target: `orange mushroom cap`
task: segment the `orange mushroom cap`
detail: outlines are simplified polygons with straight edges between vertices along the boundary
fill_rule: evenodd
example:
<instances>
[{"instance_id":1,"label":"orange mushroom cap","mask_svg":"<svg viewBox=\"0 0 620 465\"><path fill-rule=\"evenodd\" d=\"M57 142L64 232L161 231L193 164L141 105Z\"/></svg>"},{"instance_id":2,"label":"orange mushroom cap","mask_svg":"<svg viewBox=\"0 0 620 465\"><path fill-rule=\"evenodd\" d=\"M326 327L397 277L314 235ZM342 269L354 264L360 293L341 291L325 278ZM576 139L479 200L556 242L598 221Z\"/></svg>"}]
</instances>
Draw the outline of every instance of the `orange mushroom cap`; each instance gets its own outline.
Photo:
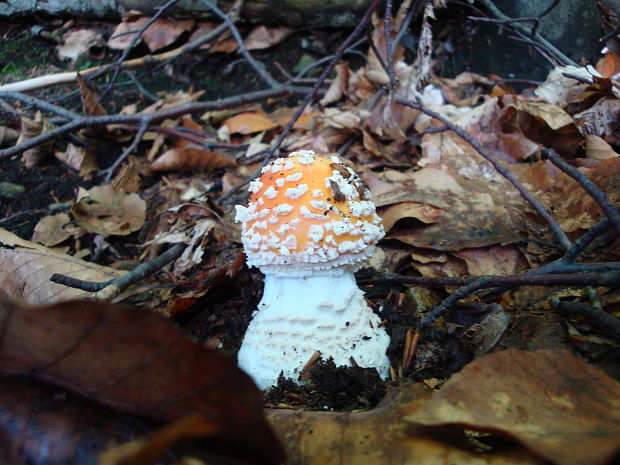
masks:
<instances>
[{"instance_id":1,"label":"orange mushroom cap","mask_svg":"<svg viewBox=\"0 0 620 465\"><path fill-rule=\"evenodd\" d=\"M313 151L292 152L288 157L277 159L263 168L262 175L249 186L250 195L248 207L237 206L236 221L243 223L242 239L249 265L263 268L272 267L288 274L293 270L326 269L345 264L358 264L372 254L374 244L384 236L380 218L376 213L369 191L355 173L334 157L328 158L315 155Z\"/></svg>"}]
</instances>

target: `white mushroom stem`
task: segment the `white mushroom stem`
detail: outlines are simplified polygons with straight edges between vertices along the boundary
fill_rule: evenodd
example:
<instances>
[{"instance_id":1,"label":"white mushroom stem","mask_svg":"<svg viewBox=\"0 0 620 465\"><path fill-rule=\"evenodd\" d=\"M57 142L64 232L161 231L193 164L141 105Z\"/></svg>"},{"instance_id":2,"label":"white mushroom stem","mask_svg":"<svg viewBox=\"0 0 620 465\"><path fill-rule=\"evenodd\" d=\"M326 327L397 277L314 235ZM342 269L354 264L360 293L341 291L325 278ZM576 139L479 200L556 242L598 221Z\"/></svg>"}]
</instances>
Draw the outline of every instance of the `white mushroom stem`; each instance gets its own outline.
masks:
<instances>
[{"instance_id":1,"label":"white mushroom stem","mask_svg":"<svg viewBox=\"0 0 620 465\"><path fill-rule=\"evenodd\" d=\"M313 354L318 350L324 360L332 358L337 366L357 366L376 368L383 379L387 378L389 371L389 361L386 355L389 337L383 327L379 326L381 320L367 305L362 292L356 284L352 268L348 266L333 269L312 271L306 277L288 277L266 273L264 294L245 335L238 357L239 366L252 376L259 388L263 389L277 383L278 376L282 371L285 377L297 380L303 367Z\"/></svg>"}]
</instances>

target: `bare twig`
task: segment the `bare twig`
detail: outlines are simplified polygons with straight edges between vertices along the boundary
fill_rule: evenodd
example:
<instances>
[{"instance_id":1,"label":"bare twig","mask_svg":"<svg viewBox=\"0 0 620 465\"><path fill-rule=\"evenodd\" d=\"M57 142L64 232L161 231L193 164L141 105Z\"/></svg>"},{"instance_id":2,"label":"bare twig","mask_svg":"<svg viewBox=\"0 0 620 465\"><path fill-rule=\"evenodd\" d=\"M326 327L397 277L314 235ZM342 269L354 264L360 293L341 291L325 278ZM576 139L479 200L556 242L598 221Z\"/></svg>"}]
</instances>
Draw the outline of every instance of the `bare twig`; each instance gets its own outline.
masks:
<instances>
[{"instance_id":1,"label":"bare twig","mask_svg":"<svg viewBox=\"0 0 620 465\"><path fill-rule=\"evenodd\" d=\"M522 24L517 22L512 24L513 29L527 36L534 32L531 37L547 50L563 65L571 65L576 66L577 64L563 53L547 40L534 30L533 31ZM492 0L479 0L489 11L493 16L501 20L510 20L513 19L503 13L495 4Z\"/></svg>"},{"instance_id":2,"label":"bare twig","mask_svg":"<svg viewBox=\"0 0 620 465\"><path fill-rule=\"evenodd\" d=\"M529 285L540 286L585 286L583 285L614 287L620 285L620 271L601 273L530 275L502 276L483 276L479 277L474 281L458 290L442 301L429 315L422 319L421 325L426 326L430 325L446 311L450 308L459 300L481 289L501 286L509 288Z\"/></svg>"},{"instance_id":3,"label":"bare twig","mask_svg":"<svg viewBox=\"0 0 620 465\"><path fill-rule=\"evenodd\" d=\"M510 170L500 163L463 129L452 123L440 114L428 108L420 103L414 103L397 97L396 101L401 104L420 111L437 120L442 123L466 142L473 148L495 168L497 172L509 181L517 190L523 199L527 201L546 222L556 238L564 249L568 250L572 244L565 233L553 217L531 193L524 187Z\"/></svg>"},{"instance_id":4,"label":"bare twig","mask_svg":"<svg viewBox=\"0 0 620 465\"><path fill-rule=\"evenodd\" d=\"M543 154L545 154L550 161L562 171L570 176L578 182L583 188L601 207L603 211L616 230L620 233L620 213L615 205L611 203L604 192L584 174L574 167L567 163L553 150L548 148L543 150Z\"/></svg>"},{"instance_id":5,"label":"bare twig","mask_svg":"<svg viewBox=\"0 0 620 465\"><path fill-rule=\"evenodd\" d=\"M79 117L57 128L28 140L18 145L0 151L0 160L13 156L50 140L54 138L85 127L96 127L111 124L124 124L134 126L140 126L145 123L152 124L187 114L232 108L246 104L272 98L295 94L307 94L315 89L290 86L283 86L277 89L270 89L212 101L189 103L146 114L118 115L110 115L91 117Z\"/></svg>"},{"instance_id":6,"label":"bare twig","mask_svg":"<svg viewBox=\"0 0 620 465\"><path fill-rule=\"evenodd\" d=\"M0 99L7 99L14 100L57 115L69 119L73 119L79 117L79 114L36 98L14 91L0 91Z\"/></svg>"},{"instance_id":7,"label":"bare twig","mask_svg":"<svg viewBox=\"0 0 620 465\"><path fill-rule=\"evenodd\" d=\"M156 258L148 262L138 265L131 271L123 275L105 282L94 282L82 280L56 273L51 276L50 281L70 287L80 289L89 292L97 292L109 286L113 286L121 292L133 284L144 279L173 261L180 256L187 246L181 243L177 243Z\"/></svg>"},{"instance_id":8,"label":"bare twig","mask_svg":"<svg viewBox=\"0 0 620 465\"><path fill-rule=\"evenodd\" d=\"M150 123L149 119L145 119L140 122L139 128L131 144L117 159L110 167L100 172L101 175L105 175L105 181L108 182L111 178L115 170L121 162L125 160L127 156L131 153L137 148L148 128Z\"/></svg>"},{"instance_id":9,"label":"bare twig","mask_svg":"<svg viewBox=\"0 0 620 465\"><path fill-rule=\"evenodd\" d=\"M384 31L386 47L386 56L387 72L389 79L389 88L393 90L396 84L393 65L394 55L391 26L392 18L392 0L386 0L386 4L384 20Z\"/></svg>"},{"instance_id":10,"label":"bare twig","mask_svg":"<svg viewBox=\"0 0 620 465\"><path fill-rule=\"evenodd\" d=\"M250 65L265 82L272 88L278 88L281 84L277 81L268 73L263 64L257 61L248 51L245 46L242 38L231 17L223 12L216 6L208 0L198 0L210 9L225 22L238 45L238 50Z\"/></svg>"},{"instance_id":11,"label":"bare twig","mask_svg":"<svg viewBox=\"0 0 620 465\"><path fill-rule=\"evenodd\" d=\"M554 297L551 301L554 310L566 317L583 317L594 323L599 329L620 342L620 319L614 317L603 310L592 306L577 302L567 302L561 301Z\"/></svg>"},{"instance_id":12,"label":"bare twig","mask_svg":"<svg viewBox=\"0 0 620 465\"><path fill-rule=\"evenodd\" d=\"M285 138L290 132L292 128L304 111L308 104L316 98L323 83L327 78L351 43L361 32L365 28L371 17L373 12L380 4L382 0L374 0L360 21L349 36L341 44L334 55L332 59L317 80L311 92L307 94L303 101L299 106L285 127L264 157L261 169L267 164L279 148ZM252 181L249 179L231 189L227 194L218 199L218 203L223 204L236 194L242 188ZM252 177L252 179L258 176L261 170L259 169Z\"/></svg>"},{"instance_id":13,"label":"bare twig","mask_svg":"<svg viewBox=\"0 0 620 465\"><path fill-rule=\"evenodd\" d=\"M158 11L151 17L138 30L130 32L135 34L130 43L123 51L120 57L109 67L114 70L114 71L109 83L99 98L100 102L113 87L120 72L122 63L125 61L130 52L135 46L140 39L143 33L170 7L177 3L180 0L168 0L165 4L157 8Z\"/></svg>"}]
</instances>

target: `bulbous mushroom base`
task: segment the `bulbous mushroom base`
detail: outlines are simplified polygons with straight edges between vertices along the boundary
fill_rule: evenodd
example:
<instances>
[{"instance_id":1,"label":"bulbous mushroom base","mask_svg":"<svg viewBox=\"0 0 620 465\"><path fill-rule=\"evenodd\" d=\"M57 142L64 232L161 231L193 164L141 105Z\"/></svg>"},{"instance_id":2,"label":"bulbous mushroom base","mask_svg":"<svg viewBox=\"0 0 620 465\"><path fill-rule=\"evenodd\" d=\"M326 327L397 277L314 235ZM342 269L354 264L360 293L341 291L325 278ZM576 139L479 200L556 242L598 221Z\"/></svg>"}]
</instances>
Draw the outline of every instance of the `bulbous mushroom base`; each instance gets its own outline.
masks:
<instances>
[{"instance_id":1,"label":"bulbous mushroom base","mask_svg":"<svg viewBox=\"0 0 620 465\"><path fill-rule=\"evenodd\" d=\"M385 354L390 340L384 328L379 326L381 320L367 305L362 292L357 286L351 268L314 271L310 276L300 278L266 275L264 294L245 335L238 357L239 366L253 378L259 388L264 389L276 383L281 371L285 377L297 380L304 366L318 349L324 361L332 357L336 366L354 366L352 359L357 366L375 368L384 380L389 375L389 360Z\"/></svg>"}]
</instances>

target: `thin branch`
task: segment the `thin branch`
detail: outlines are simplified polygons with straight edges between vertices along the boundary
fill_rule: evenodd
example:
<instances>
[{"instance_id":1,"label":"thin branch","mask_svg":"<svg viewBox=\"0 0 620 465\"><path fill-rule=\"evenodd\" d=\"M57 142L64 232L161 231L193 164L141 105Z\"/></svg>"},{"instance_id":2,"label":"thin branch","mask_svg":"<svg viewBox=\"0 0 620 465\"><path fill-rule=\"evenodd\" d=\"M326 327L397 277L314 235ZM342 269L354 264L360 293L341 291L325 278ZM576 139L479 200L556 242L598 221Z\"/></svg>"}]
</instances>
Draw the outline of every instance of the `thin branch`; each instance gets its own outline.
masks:
<instances>
[{"instance_id":1,"label":"thin branch","mask_svg":"<svg viewBox=\"0 0 620 465\"><path fill-rule=\"evenodd\" d=\"M577 240L573 244L571 248L564 255L561 260L565 262L573 262L583 251L587 246L599 236L606 232L610 226L610 222L608 218L604 218L591 228Z\"/></svg>"},{"instance_id":2,"label":"thin branch","mask_svg":"<svg viewBox=\"0 0 620 465\"><path fill-rule=\"evenodd\" d=\"M80 116L79 114L36 98L14 91L0 91L0 99L8 99L17 101L57 115L69 119L74 119Z\"/></svg>"},{"instance_id":3,"label":"thin branch","mask_svg":"<svg viewBox=\"0 0 620 465\"><path fill-rule=\"evenodd\" d=\"M0 160L19 154L28 149L37 146L54 138L85 127L96 127L111 124L142 125L145 120L150 124L156 123L187 114L238 107L245 104L288 95L301 94L307 94L315 90L310 88L290 86L283 86L277 89L269 89L217 100L213 101L188 103L145 114L119 115L110 115L90 117L79 117L59 127L28 140L20 144L0 151Z\"/></svg>"},{"instance_id":4,"label":"thin branch","mask_svg":"<svg viewBox=\"0 0 620 465\"><path fill-rule=\"evenodd\" d=\"M56 273L51 276L50 281L70 287L80 289L89 292L97 292L102 290L107 287L112 286L118 288L121 292L133 284L144 279L159 270L179 257L186 248L186 244L177 243L156 258L148 262L142 263L129 272L123 275L105 282L94 282L81 280L64 275Z\"/></svg>"},{"instance_id":5,"label":"thin branch","mask_svg":"<svg viewBox=\"0 0 620 465\"><path fill-rule=\"evenodd\" d=\"M529 285L536 286L586 286L584 285L596 286L615 287L620 285L620 271L603 273L565 274L531 275L501 276L482 276L458 290L442 301L429 315L422 319L421 325L426 326L430 325L446 311L454 305L459 300L481 289L501 286L509 288L525 286Z\"/></svg>"},{"instance_id":6,"label":"thin branch","mask_svg":"<svg viewBox=\"0 0 620 465\"><path fill-rule=\"evenodd\" d=\"M592 306L577 302L567 302L561 301L556 298L551 299L553 309L565 317L583 317L593 322L599 329L620 342L620 319L614 317L603 310Z\"/></svg>"},{"instance_id":7,"label":"thin branch","mask_svg":"<svg viewBox=\"0 0 620 465\"><path fill-rule=\"evenodd\" d=\"M131 32L135 34L130 43L123 51L120 57L109 67L114 69L113 74L106 88L99 98L100 102L112 88L121 70L121 66L142 36L143 33L170 7L177 3L180 0L168 0L165 4L157 8L158 11L151 17L136 31Z\"/></svg>"},{"instance_id":8,"label":"thin branch","mask_svg":"<svg viewBox=\"0 0 620 465\"><path fill-rule=\"evenodd\" d=\"M473 148L495 168L497 172L509 181L517 190L523 199L527 201L542 218L546 221L554 235L564 249L568 250L572 245L570 240L553 217L531 193L524 187L510 170L500 163L463 129L452 123L443 116L419 103L414 103L397 97L396 101L402 105L418 110L442 123L466 142Z\"/></svg>"},{"instance_id":9,"label":"thin branch","mask_svg":"<svg viewBox=\"0 0 620 465\"><path fill-rule=\"evenodd\" d=\"M239 47L238 52L241 53L250 65L271 88L278 88L281 84L277 81L268 73L263 64L257 61L248 51L245 46L242 38L232 19L208 0L198 0L210 9L227 24L227 25Z\"/></svg>"},{"instance_id":10,"label":"thin branch","mask_svg":"<svg viewBox=\"0 0 620 465\"><path fill-rule=\"evenodd\" d=\"M530 29L529 31L527 27L520 23L513 23L512 28L519 32L524 34L527 36L533 32L532 37L564 65L570 65L577 66L577 64L563 53L537 32ZM510 20L511 18L503 13L495 4L492 0L479 0L490 12L495 17L501 20Z\"/></svg>"},{"instance_id":11,"label":"thin branch","mask_svg":"<svg viewBox=\"0 0 620 465\"><path fill-rule=\"evenodd\" d=\"M606 194L593 182L583 173L563 160L553 149L544 149L543 152L552 163L562 171L570 176L578 182L582 187L600 206L607 217L613 225L616 230L620 233L620 213L615 205L610 202Z\"/></svg>"},{"instance_id":12,"label":"thin branch","mask_svg":"<svg viewBox=\"0 0 620 465\"><path fill-rule=\"evenodd\" d=\"M386 47L386 56L387 72L389 79L389 84L390 90L394 88L396 84L393 65L394 55L394 50L392 40L391 22L392 20L392 0L386 0L386 4L384 22L384 32Z\"/></svg>"},{"instance_id":13,"label":"thin branch","mask_svg":"<svg viewBox=\"0 0 620 465\"><path fill-rule=\"evenodd\" d=\"M101 176L105 174L105 182L109 182L115 170L126 158L126 157L136 149L143 138L149 126L150 121L147 119L141 120L141 122L138 130L131 144L117 159L110 167L100 172Z\"/></svg>"}]
</instances>

